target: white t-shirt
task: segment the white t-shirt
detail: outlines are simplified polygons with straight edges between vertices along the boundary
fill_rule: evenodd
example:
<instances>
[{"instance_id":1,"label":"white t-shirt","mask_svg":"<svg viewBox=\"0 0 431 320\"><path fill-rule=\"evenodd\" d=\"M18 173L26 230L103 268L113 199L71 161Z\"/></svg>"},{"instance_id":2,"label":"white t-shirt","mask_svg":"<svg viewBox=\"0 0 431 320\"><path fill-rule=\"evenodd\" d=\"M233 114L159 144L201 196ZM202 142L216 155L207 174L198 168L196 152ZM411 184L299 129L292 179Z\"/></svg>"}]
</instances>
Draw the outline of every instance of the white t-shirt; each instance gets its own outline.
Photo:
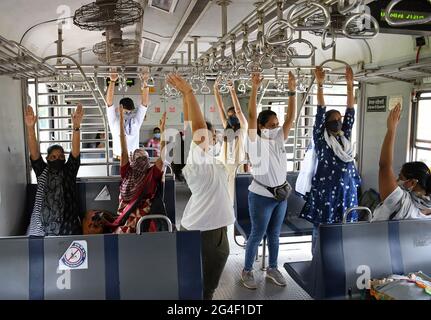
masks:
<instances>
[{"instance_id":1,"label":"white t-shirt","mask_svg":"<svg viewBox=\"0 0 431 320\"><path fill-rule=\"evenodd\" d=\"M372 221L380 221L389 220L391 215L396 212L396 213L392 219L394 220L415 219L431 219L431 214L427 215L422 213L420 209L416 206L409 192L405 190L400 187L397 187L374 211Z\"/></svg>"},{"instance_id":2,"label":"white t-shirt","mask_svg":"<svg viewBox=\"0 0 431 320\"><path fill-rule=\"evenodd\" d=\"M142 105L132 112L129 128L125 128L126 138L129 153L139 148L140 128L145 117L147 110L146 106ZM114 156L121 156L120 131L120 118L118 110L118 107L111 106L107 108L107 115L108 121L112 135L113 145L113 152ZM125 127L126 125L126 114L125 116Z\"/></svg>"},{"instance_id":3,"label":"white t-shirt","mask_svg":"<svg viewBox=\"0 0 431 320\"><path fill-rule=\"evenodd\" d=\"M287 162L287 156L284 143L285 142L283 129L280 126L274 140L263 139L259 136L256 136L256 139L253 143L248 136L245 147L252 165L252 174L259 182L269 187L274 187L282 185L286 182ZM274 198L273 194L253 180L249 187L249 191L262 196Z\"/></svg>"},{"instance_id":4,"label":"white t-shirt","mask_svg":"<svg viewBox=\"0 0 431 320\"><path fill-rule=\"evenodd\" d=\"M228 142L224 141L222 145L220 154L217 158L225 164L228 175L228 184L229 194L233 204L234 198L234 194L235 172L239 164L246 159L244 147L244 143L246 135L246 129L240 128L236 133L236 138ZM239 171L241 172L245 171L240 168Z\"/></svg>"},{"instance_id":5,"label":"white t-shirt","mask_svg":"<svg viewBox=\"0 0 431 320\"><path fill-rule=\"evenodd\" d=\"M224 164L211 155L203 151L196 143L192 142L186 166L183 169L183 173L192 194L185 208L181 224L186 230L198 230L203 231L214 230L234 223L234 212L232 202L229 196L227 182L228 176Z\"/></svg>"}]
</instances>

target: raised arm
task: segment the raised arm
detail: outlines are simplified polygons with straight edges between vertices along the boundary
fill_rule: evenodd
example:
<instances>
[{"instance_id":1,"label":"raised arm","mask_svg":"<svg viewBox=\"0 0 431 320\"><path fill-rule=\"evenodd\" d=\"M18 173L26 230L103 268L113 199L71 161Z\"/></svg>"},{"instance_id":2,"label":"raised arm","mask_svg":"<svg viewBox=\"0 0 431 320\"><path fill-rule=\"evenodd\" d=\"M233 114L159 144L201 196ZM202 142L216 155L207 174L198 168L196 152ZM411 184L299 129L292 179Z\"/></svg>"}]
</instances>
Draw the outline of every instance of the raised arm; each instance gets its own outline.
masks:
<instances>
[{"instance_id":1,"label":"raised arm","mask_svg":"<svg viewBox=\"0 0 431 320\"><path fill-rule=\"evenodd\" d=\"M30 154L31 159L34 161L39 159L40 157L40 151L38 142L36 136L35 129L35 125L37 121L37 117L36 117L32 108L29 104L25 110L25 123L27 128L28 138L28 143Z\"/></svg>"},{"instance_id":2,"label":"raised arm","mask_svg":"<svg viewBox=\"0 0 431 320\"><path fill-rule=\"evenodd\" d=\"M317 104L322 107L326 106L325 105L323 90L323 85L325 77L325 72L322 67L318 66L320 67L316 67L315 72L315 78L318 86L317 93Z\"/></svg>"},{"instance_id":3,"label":"raised arm","mask_svg":"<svg viewBox=\"0 0 431 320\"><path fill-rule=\"evenodd\" d=\"M120 125L120 137L121 153L120 166L122 167L128 163L129 161L129 157L127 144L125 132L124 125ZM120 122L120 124L124 124L124 113L123 108L121 105L119 108Z\"/></svg>"},{"instance_id":4,"label":"raised arm","mask_svg":"<svg viewBox=\"0 0 431 320\"><path fill-rule=\"evenodd\" d=\"M387 122L387 131L382 145L379 164L379 191L382 202L397 188L397 180L393 170L393 157L396 133L398 124L400 119L401 112L401 108L399 103L394 109L390 111Z\"/></svg>"},{"instance_id":5,"label":"raised arm","mask_svg":"<svg viewBox=\"0 0 431 320\"><path fill-rule=\"evenodd\" d=\"M160 171L163 171L163 165L166 158L167 152L167 148L165 148L166 144L165 132L166 122L166 117L167 113L165 112L164 112L161 119L160 120L159 127L161 131L161 141L160 148L161 152L160 153L160 157L156 160L155 164Z\"/></svg>"},{"instance_id":6,"label":"raised arm","mask_svg":"<svg viewBox=\"0 0 431 320\"><path fill-rule=\"evenodd\" d=\"M296 80L292 72L289 72L288 87L289 91L288 110L286 116L285 121L283 125L284 140L288 140L289 133L295 119L296 113Z\"/></svg>"},{"instance_id":7,"label":"raised arm","mask_svg":"<svg viewBox=\"0 0 431 320\"><path fill-rule=\"evenodd\" d=\"M169 84L173 86L179 90L184 96L189 109L189 113L188 115L190 118L192 130L193 137L193 141L200 146L205 149L208 147L208 131L204 117L191 87L183 78L176 74L170 74L167 80Z\"/></svg>"},{"instance_id":8,"label":"raised arm","mask_svg":"<svg viewBox=\"0 0 431 320\"><path fill-rule=\"evenodd\" d=\"M257 92L260 85L263 79L263 77L261 77L260 73L253 73L252 78L252 89L251 91L248 109L249 116L248 119L248 134L251 141L255 141L256 140L257 130Z\"/></svg>"},{"instance_id":9,"label":"raised arm","mask_svg":"<svg viewBox=\"0 0 431 320\"><path fill-rule=\"evenodd\" d=\"M229 92L230 90L231 97L235 111L237 117L240 123L241 127L246 129L248 127L248 123L246 118L243 112L242 111L241 106L234 87L233 83L229 83L228 86Z\"/></svg>"},{"instance_id":10,"label":"raised arm","mask_svg":"<svg viewBox=\"0 0 431 320\"><path fill-rule=\"evenodd\" d=\"M219 82L217 78L214 84L214 93L216 101L216 103L220 118L222 122L223 126L223 128L226 128L227 126L226 114L224 108L224 103L223 103L221 95L219 91Z\"/></svg>"},{"instance_id":11,"label":"raised arm","mask_svg":"<svg viewBox=\"0 0 431 320\"><path fill-rule=\"evenodd\" d=\"M73 132L72 137L72 148L71 153L74 158L78 157L80 153L80 128L84 112L83 111L83 107L81 103L78 103L77 107L75 111L72 115Z\"/></svg>"},{"instance_id":12,"label":"raised arm","mask_svg":"<svg viewBox=\"0 0 431 320\"><path fill-rule=\"evenodd\" d=\"M141 82L142 80L141 89L141 105L144 106L148 106L149 104L149 89L148 85L149 73L147 72L143 72L141 75Z\"/></svg>"},{"instance_id":13,"label":"raised arm","mask_svg":"<svg viewBox=\"0 0 431 320\"><path fill-rule=\"evenodd\" d=\"M354 108L354 98L353 85L354 75L353 77L353 72L350 66L346 67L346 72L347 92L347 108Z\"/></svg>"},{"instance_id":14,"label":"raised arm","mask_svg":"<svg viewBox=\"0 0 431 320\"><path fill-rule=\"evenodd\" d=\"M107 92L106 98L107 106L110 107L113 105L114 98L115 84L115 83L118 79L118 73L111 73L110 76L110 81Z\"/></svg>"}]
</instances>

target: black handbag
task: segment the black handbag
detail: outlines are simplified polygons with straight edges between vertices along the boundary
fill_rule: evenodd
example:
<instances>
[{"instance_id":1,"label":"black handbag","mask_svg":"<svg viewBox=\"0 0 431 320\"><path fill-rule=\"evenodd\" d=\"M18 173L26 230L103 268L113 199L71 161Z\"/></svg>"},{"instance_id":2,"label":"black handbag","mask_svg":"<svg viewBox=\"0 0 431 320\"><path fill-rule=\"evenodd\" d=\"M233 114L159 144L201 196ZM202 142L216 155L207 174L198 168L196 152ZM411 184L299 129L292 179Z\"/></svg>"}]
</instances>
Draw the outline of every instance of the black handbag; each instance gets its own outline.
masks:
<instances>
[{"instance_id":1,"label":"black handbag","mask_svg":"<svg viewBox=\"0 0 431 320\"><path fill-rule=\"evenodd\" d=\"M279 186L273 187L269 187L263 184L253 177L254 181L259 185L267 189L274 197L277 201L282 201L287 200L290 195L292 191L292 188L288 181L287 181L283 184Z\"/></svg>"}]
</instances>

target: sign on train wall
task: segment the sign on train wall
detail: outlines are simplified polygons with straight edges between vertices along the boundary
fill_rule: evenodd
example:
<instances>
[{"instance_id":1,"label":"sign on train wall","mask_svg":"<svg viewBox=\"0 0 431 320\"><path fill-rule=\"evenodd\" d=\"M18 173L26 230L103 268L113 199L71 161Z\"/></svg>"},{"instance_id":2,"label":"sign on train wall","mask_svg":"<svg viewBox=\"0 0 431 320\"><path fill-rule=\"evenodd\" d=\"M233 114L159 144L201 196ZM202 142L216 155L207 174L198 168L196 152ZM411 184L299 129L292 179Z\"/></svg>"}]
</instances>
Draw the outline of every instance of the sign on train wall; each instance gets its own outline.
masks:
<instances>
[{"instance_id":1,"label":"sign on train wall","mask_svg":"<svg viewBox=\"0 0 431 320\"><path fill-rule=\"evenodd\" d=\"M391 0L379 0L373 2L368 5L372 16L379 22L380 32L384 33L414 35L431 35L431 23L414 25L399 27L393 27L388 24L385 19L385 10ZM427 18L431 15L431 4L423 0L410 0L406 1L402 1L394 7L394 8L391 12L391 20L403 22L408 21L413 22Z\"/></svg>"},{"instance_id":2,"label":"sign on train wall","mask_svg":"<svg viewBox=\"0 0 431 320\"><path fill-rule=\"evenodd\" d=\"M386 107L387 97L385 96L378 96L374 97L368 97L367 100L367 112L386 112Z\"/></svg>"}]
</instances>

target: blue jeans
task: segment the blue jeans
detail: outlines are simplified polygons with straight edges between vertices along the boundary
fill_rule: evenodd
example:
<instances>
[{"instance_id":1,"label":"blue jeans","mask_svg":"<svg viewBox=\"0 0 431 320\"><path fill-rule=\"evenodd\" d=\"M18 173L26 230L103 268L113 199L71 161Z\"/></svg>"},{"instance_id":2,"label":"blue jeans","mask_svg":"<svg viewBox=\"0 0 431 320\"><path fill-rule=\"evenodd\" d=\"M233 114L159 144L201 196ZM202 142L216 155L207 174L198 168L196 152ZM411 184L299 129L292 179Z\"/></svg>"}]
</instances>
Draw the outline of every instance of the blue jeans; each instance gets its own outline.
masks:
<instances>
[{"instance_id":1,"label":"blue jeans","mask_svg":"<svg viewBox=\"0 0 431 320\"><path fill-rule=\"evenodd\" d=\"M278 264L279 237L282 225L287 209L287 199L281 202L272 198L261 196L251 192L249 192L248 199L250 219L251 219L251 234L247 240L244 271L251 271L253 267L253 263L260 243L266 233L268 242L269 260L269 268L277 268Z\"/></svg>"}]
</instances>

